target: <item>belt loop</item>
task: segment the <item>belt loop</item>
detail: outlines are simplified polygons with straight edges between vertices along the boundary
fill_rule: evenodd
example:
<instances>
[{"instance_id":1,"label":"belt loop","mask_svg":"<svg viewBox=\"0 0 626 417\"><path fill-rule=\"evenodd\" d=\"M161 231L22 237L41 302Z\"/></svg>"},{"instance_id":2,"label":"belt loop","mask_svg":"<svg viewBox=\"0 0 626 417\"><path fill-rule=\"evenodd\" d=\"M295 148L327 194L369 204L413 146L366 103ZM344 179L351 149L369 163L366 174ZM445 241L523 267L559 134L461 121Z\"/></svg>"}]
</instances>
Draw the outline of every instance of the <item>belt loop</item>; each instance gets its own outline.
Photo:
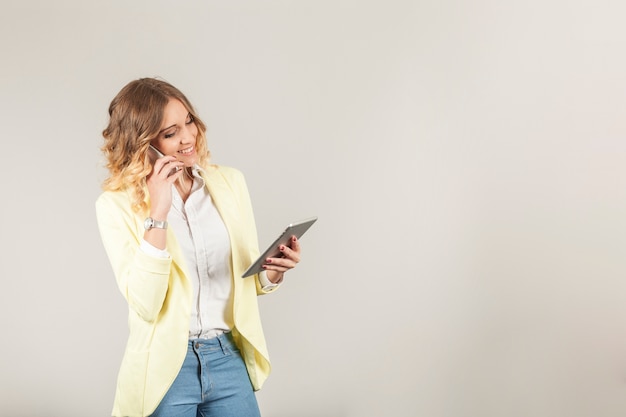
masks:
<instances>
[{"instance_id":1,"label":"belt loop","mask_svg":"<svg viewBox=\"0 0 626 417\"><path fill-rule=\"evenodd\" d=\"M227 353L227 349L225 345L224 334L220 334L216 337L219 343L223 354L226 355Z\"/></svg>"}]
</instances>

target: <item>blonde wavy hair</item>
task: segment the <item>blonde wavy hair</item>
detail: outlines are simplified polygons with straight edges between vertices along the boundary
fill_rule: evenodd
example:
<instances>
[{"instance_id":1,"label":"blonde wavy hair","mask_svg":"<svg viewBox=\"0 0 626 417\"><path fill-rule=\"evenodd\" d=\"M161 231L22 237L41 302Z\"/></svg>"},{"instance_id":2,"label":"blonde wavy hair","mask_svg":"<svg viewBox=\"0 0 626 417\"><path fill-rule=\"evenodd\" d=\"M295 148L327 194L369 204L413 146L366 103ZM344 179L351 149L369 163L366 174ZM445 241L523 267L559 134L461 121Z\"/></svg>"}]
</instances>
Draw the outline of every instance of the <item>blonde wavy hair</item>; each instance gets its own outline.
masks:
<instances>
[{"instance_id":1,"label":"blonde wavy hair","mask_svg":"<svg viewBox=\"0 0 626 417\"><path fill-rule=\"evenodd\" d=\"M109 177L105 179L102 186L104 190L111 191L126 190L131 193L133 211L148 211L149 201L146 184L146 179L152 170L152 163L148 151L151 140L157 137L161 127L165 107L171 99L179 100L186 108L198 129L196 140L196 151L198 155L198 164L203 167L207 167L210 155L206 141L206 127L196 113L192 105L182 92L167 82L153 78L143 78L129 82L112 101L109 107L109 124L103 131L104 143L101 149L106 158L106 166L109 171Z\"/></svg>"}]
</instances>

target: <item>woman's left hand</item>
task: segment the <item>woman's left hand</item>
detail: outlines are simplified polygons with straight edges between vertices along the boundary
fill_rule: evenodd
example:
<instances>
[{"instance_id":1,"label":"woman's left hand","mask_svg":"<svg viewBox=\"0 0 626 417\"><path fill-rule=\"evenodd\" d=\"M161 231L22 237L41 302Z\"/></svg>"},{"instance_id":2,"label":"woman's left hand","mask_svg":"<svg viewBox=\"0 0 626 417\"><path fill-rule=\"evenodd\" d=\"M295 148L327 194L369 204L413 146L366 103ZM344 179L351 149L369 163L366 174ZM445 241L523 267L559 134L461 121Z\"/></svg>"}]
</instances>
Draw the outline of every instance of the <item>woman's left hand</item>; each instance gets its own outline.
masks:
<instances>
[{"instance_id":1,"label":"woman's left hand","mask_svg":"<svg viewBox=\"0 0 626 417\"><path fill-rule=\"evenodd\" d=\"M300 261L301 248L298 239L294 236L292 236L289 246L285 245L281 245L279 248L283 256L281 257L267 258L263 266L267 274L267 278L273 283L278 283L282 281L285 272L295 267Z\"/></svg>"}]
</instances>

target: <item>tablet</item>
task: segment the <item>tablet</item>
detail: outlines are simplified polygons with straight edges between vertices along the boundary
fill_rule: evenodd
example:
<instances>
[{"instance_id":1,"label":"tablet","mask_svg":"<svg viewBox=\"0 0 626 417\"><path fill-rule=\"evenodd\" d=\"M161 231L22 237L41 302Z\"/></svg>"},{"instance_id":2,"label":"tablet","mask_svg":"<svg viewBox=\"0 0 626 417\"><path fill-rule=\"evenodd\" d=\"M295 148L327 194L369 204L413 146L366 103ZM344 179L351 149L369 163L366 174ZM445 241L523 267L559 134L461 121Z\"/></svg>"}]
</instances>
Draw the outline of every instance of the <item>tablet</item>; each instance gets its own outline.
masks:
<instances>
[{"instance_id":1,"label":"tablet","mask_svg":"<svg viewBox=\"0 0 626 417\"><path fill-rule=\"evenodd\" d=\"M308 219L303 220L288 225L282 233L260 256L245 272L242 276L242 278L255 274L263 270L262 266L267 258L274 257L280 257L282 252L278 249L280 245L284 245L289 246L289 241L292 236L295 236L299 239L311 226L317 219L317 217L313 217Z\"/></svg>"}]
</instances>

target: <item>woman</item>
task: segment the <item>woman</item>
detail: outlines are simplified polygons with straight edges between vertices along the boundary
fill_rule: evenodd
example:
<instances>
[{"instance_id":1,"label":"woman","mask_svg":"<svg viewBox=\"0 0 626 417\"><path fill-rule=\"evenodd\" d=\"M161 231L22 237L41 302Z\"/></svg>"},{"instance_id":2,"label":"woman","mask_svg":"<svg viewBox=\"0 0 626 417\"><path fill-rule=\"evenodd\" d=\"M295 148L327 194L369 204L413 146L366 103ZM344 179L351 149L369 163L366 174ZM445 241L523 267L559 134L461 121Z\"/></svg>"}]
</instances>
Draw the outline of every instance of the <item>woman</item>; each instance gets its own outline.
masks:
<instances>
[{"instance_id":1,"label":"woman","mask_svg":"<svg viewBox=\"0 0 626 417\"><path fill-rule=\"evenodd\" d=\"M206 128L185 96L172 85L158 79L140 79L127 84L113 100L109 108L110 121L103 133L105 140L103 148L110 174L103 184L104 191L96 203L98 226L119 287L129 306L129 338L118 377L113 416L195 416L243 417L260 415L254 392L260 388L270 372L270 365L255 296L273 291L282 281L284 273L300 261L300 244L293 236L289 246L281 246L282 257L266 259L263 272L253 277L240 278L244 271L259 255L256 230L250 199L242 173L234 169L210 164L205 135Z\"/></svg>"}]
</instances>

